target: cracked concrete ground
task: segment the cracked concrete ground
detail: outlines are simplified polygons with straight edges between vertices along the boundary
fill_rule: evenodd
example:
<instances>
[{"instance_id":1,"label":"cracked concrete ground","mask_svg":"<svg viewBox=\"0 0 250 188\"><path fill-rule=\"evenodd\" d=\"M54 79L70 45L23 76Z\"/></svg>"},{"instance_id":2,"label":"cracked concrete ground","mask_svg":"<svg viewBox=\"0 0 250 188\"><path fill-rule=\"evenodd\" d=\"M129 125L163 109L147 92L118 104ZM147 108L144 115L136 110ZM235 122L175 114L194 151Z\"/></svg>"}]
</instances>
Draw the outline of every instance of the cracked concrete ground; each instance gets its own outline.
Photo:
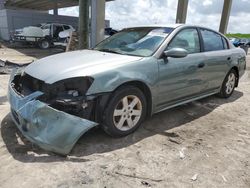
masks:
<instances>
[{"instance_id":1,"label":"cracked concrete ground","mask_svg":"<svg viewBox=\"0 0 250 188\"><path fill-rule=\"evenodd\" d=\"M23 138L11 120L9 113L9 106L6 95L9 75L0 75L0 119L1 125L0 148L0 187L61 187L145 187L232 187L250 188L250 182L250 57L249 57L247 70L234 94L228 99L223 99L213 96L157 114L147 121L133 134L123 138L115 139L109 137L101 129L95 129L82 136L71 153L67 158L48 153L39 148Z\"/></svg>"}]
</instances>

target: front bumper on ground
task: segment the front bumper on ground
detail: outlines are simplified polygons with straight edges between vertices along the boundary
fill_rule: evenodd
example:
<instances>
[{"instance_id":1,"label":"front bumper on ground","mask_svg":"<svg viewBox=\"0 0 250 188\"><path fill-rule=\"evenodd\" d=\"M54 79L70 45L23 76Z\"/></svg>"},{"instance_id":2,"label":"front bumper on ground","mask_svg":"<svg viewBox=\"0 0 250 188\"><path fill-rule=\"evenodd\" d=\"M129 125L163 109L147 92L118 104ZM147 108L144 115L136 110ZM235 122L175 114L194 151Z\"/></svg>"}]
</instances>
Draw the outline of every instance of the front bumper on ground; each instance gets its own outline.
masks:
<instances>
[{"instance_id":1,"label":"front bumper on ground","mask_svg":"<svg viewBox=\"0 0 250 188\"><path fill-rule=\"evenodd\" d=\"M8 95L9 102L11 106L11 112L12 118L15 123L24 136L32 142L36 144L42 148L46 150L65 155L69 153L79 138L86 132L97 125L97 123L71 115L61 111L52 108L46 104L35 99L44 93L38 91L24 97L19 96L11 86L11 81L13 80L15 73L13 73L10 80Z\"/></svg>"}]
</instances>

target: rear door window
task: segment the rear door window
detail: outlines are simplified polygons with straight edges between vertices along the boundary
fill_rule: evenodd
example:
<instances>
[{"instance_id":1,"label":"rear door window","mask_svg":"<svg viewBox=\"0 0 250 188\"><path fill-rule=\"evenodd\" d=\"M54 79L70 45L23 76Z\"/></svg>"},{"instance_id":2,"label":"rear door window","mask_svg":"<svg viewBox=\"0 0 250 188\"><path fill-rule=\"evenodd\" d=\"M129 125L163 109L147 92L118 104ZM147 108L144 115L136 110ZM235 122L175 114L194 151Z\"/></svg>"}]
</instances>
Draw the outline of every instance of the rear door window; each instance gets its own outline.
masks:
<instances>
[{"instance_id":1,"label":"rear door window","mask_svg":"<svg viewBox=\"0 0 250 188\"><path fill-rule=\"evenodd\" d=\"M212 31L204 29L200 29L201 33L204 43L204 51L213 51L224 50L224 46L222 36Z\"/></svg>"}]
</instances>

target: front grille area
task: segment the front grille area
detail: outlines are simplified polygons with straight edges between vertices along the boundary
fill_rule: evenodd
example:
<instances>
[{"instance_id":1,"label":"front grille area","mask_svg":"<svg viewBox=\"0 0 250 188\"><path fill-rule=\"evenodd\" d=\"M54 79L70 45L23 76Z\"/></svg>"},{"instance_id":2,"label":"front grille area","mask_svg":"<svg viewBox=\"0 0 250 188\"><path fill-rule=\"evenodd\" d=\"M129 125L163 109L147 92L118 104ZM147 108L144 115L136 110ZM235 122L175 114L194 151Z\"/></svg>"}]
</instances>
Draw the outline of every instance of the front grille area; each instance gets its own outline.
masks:
<instances>
[{"instance_id":1,"label":"front grille area","mask_svg":"<svg viewBox=\"0 0 250 188\"><path fill-rule=\"evenodd\" d=\"M19 74L15 76L11 84L11 86L15 91L18 95L23 97L28 96L33 93L40 90L43 94L35 99L45 103L49 106L53 108L67 113L73 115L84 118L89 118L93 115L93 111L95 100L85 101L86 96L85 95L88 89L92 85L93 79L86 77L78 77L70 78L56 82L52 84L48 84L44 82L25 73L19 76ZM73 96L67 92L71 90L77 90L80 96ZM12 112L14 118L18 123L18 114ZM83 103L88 103L87 108L83 108Z\"/></svg>"}]
</instances>

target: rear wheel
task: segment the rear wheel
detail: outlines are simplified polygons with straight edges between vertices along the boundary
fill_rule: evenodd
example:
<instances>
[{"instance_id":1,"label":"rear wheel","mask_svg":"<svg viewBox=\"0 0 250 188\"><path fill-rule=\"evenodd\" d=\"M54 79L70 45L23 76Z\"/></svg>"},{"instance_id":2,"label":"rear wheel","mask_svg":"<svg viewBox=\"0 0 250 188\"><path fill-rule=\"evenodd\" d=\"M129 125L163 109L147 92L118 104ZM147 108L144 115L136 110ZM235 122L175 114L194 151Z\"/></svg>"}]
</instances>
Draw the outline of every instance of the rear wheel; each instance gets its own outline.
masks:
<instances>
[{"instance_id":1,"label":"rear wheel","mask_svg":"<svg viewBox=\"0 0 250 188\"><path fill-rule=\"evenodd\" d=\"M42 49L49 49L51 47L51 43L48 39L44 39L39 42L39 47Z\"/></svg>"},{"instance_id":2,"label":"rear wheel","mask_svg":"<svg viewBox=\"0 0 250 188\"><path fill-rule=\"evenodd\" d=\"M145 118L147 106L145 97L141 90L133 86L126 86L128 87L123 87L117 90L113 95L104 113L104 118L102 128L110 135L116 137L125 136L135 131L140 125Z\"/></svg>"},{"instance_id":3,"label":"rear wheel","mask_svg":"<svg viewBox=\"0 0 250 188\"><path fill-rule=\"evenodd\" d=\"M237 79L237 74L235 70L233 68L227 75L223 82L220 93L219 95L224 98L227 98L231 96L234 91L237 81L238 77Z\"/></svg>"}]
</instances>

